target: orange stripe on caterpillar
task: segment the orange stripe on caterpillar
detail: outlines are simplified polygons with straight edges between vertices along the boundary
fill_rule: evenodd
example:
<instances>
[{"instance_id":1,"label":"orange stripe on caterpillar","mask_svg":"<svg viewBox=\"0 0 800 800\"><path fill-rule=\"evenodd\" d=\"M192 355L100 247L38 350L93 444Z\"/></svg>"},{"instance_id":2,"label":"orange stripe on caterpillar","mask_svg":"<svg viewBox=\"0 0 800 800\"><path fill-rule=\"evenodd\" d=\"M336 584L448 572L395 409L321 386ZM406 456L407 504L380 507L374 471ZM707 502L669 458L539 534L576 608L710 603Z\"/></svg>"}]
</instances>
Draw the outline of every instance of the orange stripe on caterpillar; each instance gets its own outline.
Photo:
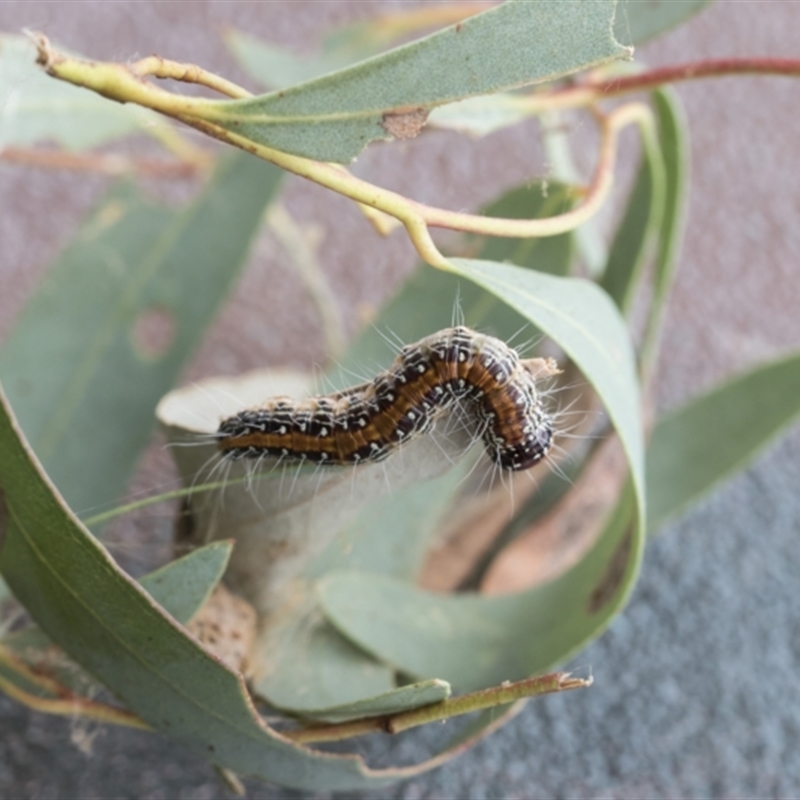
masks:
<instances>
[{"instance_id":1,"label":"orange stripe on caterpillar","mask_svg":"<svg viewBox=\"0 0 800 800\"><path fill-rule=\"evenodd\" d=\"M427 431L435 418L458 403L469 410L491 459L506 470L525 470L544 458L550 448L553 434L551 417L544 410L536 384L536 371L503 341L463 327L447 328L403 348L391 366L368 382L328 395L301 400L279 397L269 399L259 408L244 410L222 421L216 434L219 448L232 460L273 456L285 461L308 461L321 464L344 465L379 461L404 444Z\"/></svg>"}]
</instances>

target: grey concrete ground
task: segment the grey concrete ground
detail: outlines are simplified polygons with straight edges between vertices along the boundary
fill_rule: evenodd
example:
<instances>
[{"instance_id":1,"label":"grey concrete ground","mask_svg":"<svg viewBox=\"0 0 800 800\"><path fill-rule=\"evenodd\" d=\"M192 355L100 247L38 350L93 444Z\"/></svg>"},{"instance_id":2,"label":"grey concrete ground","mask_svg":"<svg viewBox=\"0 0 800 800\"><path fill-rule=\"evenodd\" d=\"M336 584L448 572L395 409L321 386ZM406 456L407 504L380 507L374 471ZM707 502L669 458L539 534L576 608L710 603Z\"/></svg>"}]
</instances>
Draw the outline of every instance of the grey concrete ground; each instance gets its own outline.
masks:
<instances>
[{"instance_id":1,"label":"grey concrete ground","mask_svg":"<svg viewBox=\"0 0 800 800\"><path fill-rule=\"evenodd\" d=\"M800 797L800 693L795 686L800 654L797 593L800 588L800 433L796 430L753 467L647 546L642 577L628 608L606 635L577 658L576 665L590 666L597 681L591 690L539 701L473 752L433 773L381 793L386 798L483 798ZM729 79L681 87L692 129L692 213L680 274L668 320L657 398L662 407L672 407L718 379L800 342L800 226L798 83L786 79ZM70 47L99 58L127 58L155 51L179 59L197 61L238 78L217 38L221 23L235 24L273 40L302 45L312 42L330 24L367 16L390 3L246 3L212 2L69 3L13 2L0 4L0 29L41 28ZM62 720L33 713L0 696L0 798L211 798L225 796L212 771L163 738L122 730L86 731ZM36 281L105 184L102 179L0 167L0 282L0 338L5 335ZM261 303L281 260L266 246L264 260L249 271L189 373L191 377L270 363L309 363L321 357L321 341L300 286L287 283ZM386 149L375 148L359 160L358 172L395 188L407 188L422 199L458 208L475 184L489 197L524 174L542 171L525 134L512 132L475 144L457 142L447 134L431 134L419 152L421 167L411 178ZM369 237L355 211L314 189L292 186L289 204L299 219L321 219L326 229L324 266L347 311L378 300L414 263L410 250L396 235L387 245ZM797 55L800 3L722 1L678 32L642 50L652 65L717 55ZM276 788L248 783L249 798L300 797ZM402 747L404 756L425 746L419 736Z\"/></svg>"}]
</instances>

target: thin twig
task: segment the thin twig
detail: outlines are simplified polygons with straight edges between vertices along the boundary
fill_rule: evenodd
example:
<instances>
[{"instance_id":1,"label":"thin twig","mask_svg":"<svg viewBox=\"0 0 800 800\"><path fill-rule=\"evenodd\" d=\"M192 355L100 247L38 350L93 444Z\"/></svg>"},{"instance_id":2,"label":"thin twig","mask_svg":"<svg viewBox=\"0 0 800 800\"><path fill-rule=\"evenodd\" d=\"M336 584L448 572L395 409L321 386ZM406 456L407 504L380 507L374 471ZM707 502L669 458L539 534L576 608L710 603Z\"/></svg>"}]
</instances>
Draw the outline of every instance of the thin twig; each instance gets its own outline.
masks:
<instances>
[{"instance_id":1,"label":"thin twig","mask_svg":"<svg viewBox=\"0 0 800 800\"><path fill-rule=\"evenodd\" d=\"M768 75L790 77L800 77L800 60L792 59L761 57L733 58L710 59L678 65L656 68L636 75L622 76L590 84L595 91L602 96L617 95L655 88L664 84L704 78L749 75Z\"/></svg>"},{"instance_id":2,"label":"thin twig","mask_svg":"<svg viewBox=\"0 0 800 800\"><path fill-rule=\"evenodd\" d=\"M26 691L0 674L0 691L28 707L41 712L59 715L83 717L105 723L150 730L150 726L132 712L87 699L72 693L52 679L37 674L5 647L0 644L0 663L43 691L58 696L54 698L41 697Z\"/></svg>"},{"instance_id":3,"label":"thin twig","mask_svg":"<svg viewBox=\"0 0 800 800\"><path fill-rule=\"evenodd\" d=\"M395 734L422 725L469 713L512 703L530 697L588 687L593 682L591 677L584 679L572 677L570 673L557 672L512 683L508 682L501 685L393 715L363 719L336 725L315 726L281 733L285 737L304 744L343 740L370 733L382 732Z\"/></svg>"},{"instance_id":4,"label":"thin twig","mask_svg":"<svg viewBox=\"0 0 800 800\"><path fill-rule=\"evenodd\" d=\"M647 70L637 74L602 78L595 77L572 86L548 92L536 92L523 99L530 113L538 113L543 110L587 107L600 101L631 93L651 90L666 84L706 78L749 75L756 76L800 77L800 59L790 59L763 57L709 59Z\"/></svg>"},{"instance_id":5,"label":"thin twig","mask_svg":"<svg viewBox=\"0 0 800 800\"><path fill-rule=\"evenodd\" d=\"M234 99L243 99L253 97L252 93L228 80L207 71L197 65L186 63L174 62L156 55L152 55L133 63L130 68L138 77L144 77L149 75L162 79L171 79L204 86Z\"/></svg>"}]
</instances>

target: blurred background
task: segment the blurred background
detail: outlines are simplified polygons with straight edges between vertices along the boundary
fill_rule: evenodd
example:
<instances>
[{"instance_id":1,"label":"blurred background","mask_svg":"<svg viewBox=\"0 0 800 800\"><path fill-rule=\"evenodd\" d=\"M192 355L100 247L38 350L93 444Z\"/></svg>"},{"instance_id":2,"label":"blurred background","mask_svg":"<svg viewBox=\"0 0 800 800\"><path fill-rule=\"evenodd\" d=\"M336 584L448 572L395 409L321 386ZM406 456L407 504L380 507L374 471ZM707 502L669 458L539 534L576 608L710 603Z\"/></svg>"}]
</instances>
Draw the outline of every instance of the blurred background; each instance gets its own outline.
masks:
<instances>
[{"instance_id":1,"label":"blurred background","mask_svg":"<svg viewBox=\"0 0 800 800\"><path fill-rule=\"evenodd\" d=\"M797 598L800 587L800 431L795 429L748 470L649 543L641 579L628 607L603 638L582 653L573 666L590 667L596 681L592 690L540 700L468 755L428 775L383 791L382 797L790 797L800 795L800 694L794 689L800 657L800 627ZM656 390L658 408L672 408L720 379L800 343L800 179L799 83L790 79L745 77L698 81L677 86L687 109L692 145L690 214L679 272L667 320ZM284 46L310 51L329 28L412 5L394 0L261 2L106 2L56 3L27 0L0 4L0 31L41 30L62 46L99 60L130 60L153 53L203 66L258 91L237 66L220 37L228 26ZM0 695L0 796L11 798L214 798L225 794L212 769L158 736L117 729L78 729L68 721L33 713ZM266 234L256 244L249 266L184 378L238 372L266 364L308 367L324 362L324 341L315 311L278 242ZM415 141L372 146L354 164L356 174L429 203L456 209L475 208L525 177L546 174L548 167L527 124L473 142L448 131L428 131ZM94 173L39 169L0 162L0 344L38 282L112 180ZM351 335L416 265L415 253L400 232L381 240L349 201L292 178L283 193L288 210L309 229ZM668 35L639 49L635 57L653 67L710 57L756 55L798 57L799 3L720 1ZM177 201L188 197L196 185L189 178L147 184L160 197ZM248 782L249 798L295 797L298 793ZM425 758L425 736L411 736L401 746L403 758ZM624 137L622 175L630 176L636 150L634 135ZM592 164L591 137L578 127L570 135L587 141L585 167ZM161 467L157 459L143 484L151 486Z\"/></svg>"}]
</instances>

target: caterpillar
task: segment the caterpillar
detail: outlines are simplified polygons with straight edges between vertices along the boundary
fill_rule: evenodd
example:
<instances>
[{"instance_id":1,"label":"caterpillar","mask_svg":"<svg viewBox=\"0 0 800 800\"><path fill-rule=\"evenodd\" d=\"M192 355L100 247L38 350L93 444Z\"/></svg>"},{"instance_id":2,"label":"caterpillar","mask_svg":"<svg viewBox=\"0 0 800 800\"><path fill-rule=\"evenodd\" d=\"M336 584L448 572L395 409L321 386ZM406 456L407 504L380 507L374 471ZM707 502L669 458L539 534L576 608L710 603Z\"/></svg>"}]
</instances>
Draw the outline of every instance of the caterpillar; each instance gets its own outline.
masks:
<instances>
[{"instance_id":1,"label":"caterpillar","mask_svg":"<svg viewBox=\"0 0 800 800\"><path fill-rule=\"evenodd\" d=\"M471 413L490 459L505 470L527 470L546 456L553 442L552 418L545 412L536 383L536 372L504 341L461 326L443 330L404 347L389 368L368 382L328 395L299 400L283 397L270 398L260 407L241 411L221 422L215 437L226 460L253 459L272 456L288 462L307 461L323 465L353 465L381 461L398 448L429 430L435 417L460 403Z\"/></svg>"}]
</instances>

